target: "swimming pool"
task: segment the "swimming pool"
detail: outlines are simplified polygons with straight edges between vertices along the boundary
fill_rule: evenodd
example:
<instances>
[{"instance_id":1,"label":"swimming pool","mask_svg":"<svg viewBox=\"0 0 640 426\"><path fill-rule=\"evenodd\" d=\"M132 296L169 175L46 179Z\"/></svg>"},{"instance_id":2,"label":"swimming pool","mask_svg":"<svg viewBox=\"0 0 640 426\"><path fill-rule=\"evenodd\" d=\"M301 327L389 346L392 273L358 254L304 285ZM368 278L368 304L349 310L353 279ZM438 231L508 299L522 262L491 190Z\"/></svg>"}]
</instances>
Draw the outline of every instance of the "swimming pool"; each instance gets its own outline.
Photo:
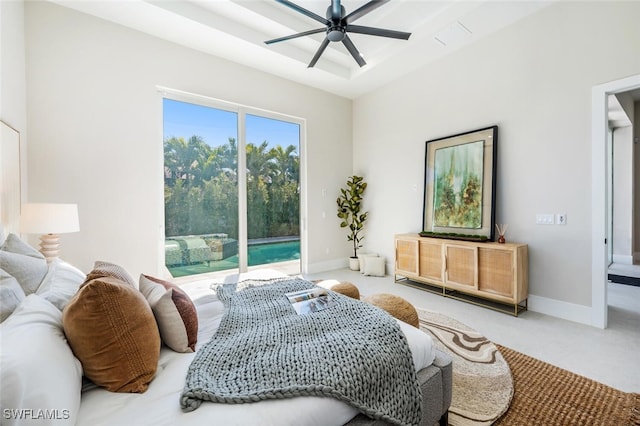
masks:
<instances>
[{"instance_id":1,"label":"swimming pool","mask_svg":"<svg viewBox=\"0 0 640 426\"><path fill-rule=\"evenodd\" d=\"M288 241L273 241L265 240L264 242L256 243L251 243L248 247L248 266L254 266L280 262L291 261L300 259L300 240ZM178 277L234 269L238 268L238 256L234 255L222 260L199 263L190 265L172 266L167 266L173 277Z\"/></svg>"},{"instance_id":2,"label":"swimming pool","mask_svg":"<svg viewBox=\"0 0 640 426\"><path fill-rule=\"evenodd\" d=\"M300 259L300 240L295 241L273 242L270 243L254 244L248 246L248 265L252 266Z\"/></svg>"}]
</instances>

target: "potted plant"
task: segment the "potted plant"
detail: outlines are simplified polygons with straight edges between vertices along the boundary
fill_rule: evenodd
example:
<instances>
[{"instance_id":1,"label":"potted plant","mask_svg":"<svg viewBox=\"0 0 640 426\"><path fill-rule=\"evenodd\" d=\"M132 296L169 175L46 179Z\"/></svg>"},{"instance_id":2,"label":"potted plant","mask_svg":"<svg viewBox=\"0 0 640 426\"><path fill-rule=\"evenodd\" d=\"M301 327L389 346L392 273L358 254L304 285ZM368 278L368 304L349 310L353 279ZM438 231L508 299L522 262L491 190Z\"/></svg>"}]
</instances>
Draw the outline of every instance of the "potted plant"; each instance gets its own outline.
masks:
<instances>
[{"instance_id":1,"label":"potted plant","mask_svg":"<svg viewBox=\"0 0 640 426\"><path fill-rule=\"evenodd\" d=\"M350 258L350 269L355 270L359 270L359 264L357 256L357 250L362 247L361 242L365 236L360 233L363 231L364 224L367 218L368 212L361 213L363 194L367 186L363 177L354 175L348 178L346 183L347 188L340 188L340 195L337 199L337 217L341 220L340 227L349 229L348 240L353 243L353 254Z\"/></svg>"}]
</instances>

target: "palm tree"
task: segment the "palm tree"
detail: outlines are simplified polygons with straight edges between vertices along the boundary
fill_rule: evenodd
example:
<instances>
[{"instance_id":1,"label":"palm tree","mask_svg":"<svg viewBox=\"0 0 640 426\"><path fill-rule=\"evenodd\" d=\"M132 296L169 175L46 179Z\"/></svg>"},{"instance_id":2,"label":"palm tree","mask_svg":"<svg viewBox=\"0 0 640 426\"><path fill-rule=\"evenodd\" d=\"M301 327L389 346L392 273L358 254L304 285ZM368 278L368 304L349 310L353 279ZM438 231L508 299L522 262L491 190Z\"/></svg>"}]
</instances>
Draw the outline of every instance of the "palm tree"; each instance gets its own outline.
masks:
<instances>
[{"instance_id":1,"label":"palm tree","mask_svg":"<svg viewBox=\"0 0 640 426\"><path fill-rule=\"evenodd\" d=\"M276 167L276 172L273 183L270 187L270 204L269 215L272 219L271 224L271 235L299 235L299 158L296 154L296 146L290 145L285 149L279 145L271 149Z\"/></svg>"},{"instance_id":2,"label":"palm tree","mask_svg":"<svg viewBox=\"0 0 640 426\"><path fill-rule=\"evenodd\" d=\"M193 136L187 139L174 137L165 140L164 146L165 158L165 214L167 235L184 235L188 233L209 233L222 231L232 235L237 234L237 193L238 147L235 138L228 138L228 144L215 147L208 146L200 136ZM296 235L299 231L299 183L300 165L295 146L269 148L269 142L265 141L258 145L249 143L246 148L247 174L247 206L251 216L249 234L251 238L281 235Z\"/></svg>"},{"instance_id":3,"label":"palm tree","mask_svg":"<svg viewBox=\"0 0 640 426\"><path fill-rule=\"evenodd\" d=\"M165 167L172 180L181 179L186 180L188 185L199 184L202 178L202 167L210 156L211 149L204 141L202 137L194 135L185 141L184 138L171 138L165 141L164 147L165 161Z\"/></svg>"},{"instance_id":4,"label":"palm tree","mask_svg":"<svg viewBox=\"0 0 640 426\"><path fill-rule=\"evenodd\" d=\"M298 181L299 173L299 158L296 154L296 147L293 145L289 145L285 150L282 146L278 145L272 149L272 155L275 161L276 167L283 179Z\"/></svg>"},{"instance_id":5,"label":"palm tree","mask_svg":"<svg viewBox=\"0 0 640 426\"><path fill-rule=\"evenodd\" d=\"M268 146L268 142L264 141L259 145L255 145L251 143L247 144L246 149L246 158L248 181L253 179L254 180L261 179L267 183L271 183L277 171L274 159L274 154L272 150L267 151Z\"/></svg>"},{"instance_id":6,"label":"palm tree","mask_svg":"<svg viewBox=\"0 0 640 426\"><path fill-rule=\"evenodd\" d=\"M237 144L235 138L229 137L227 145L221 145L212 149L208 159L206 161L203 168L203 179L206 180L217 177L222 173L233 175L235 177L237 174L237 161L238 155Z\"/></svg>"}]
</instances>

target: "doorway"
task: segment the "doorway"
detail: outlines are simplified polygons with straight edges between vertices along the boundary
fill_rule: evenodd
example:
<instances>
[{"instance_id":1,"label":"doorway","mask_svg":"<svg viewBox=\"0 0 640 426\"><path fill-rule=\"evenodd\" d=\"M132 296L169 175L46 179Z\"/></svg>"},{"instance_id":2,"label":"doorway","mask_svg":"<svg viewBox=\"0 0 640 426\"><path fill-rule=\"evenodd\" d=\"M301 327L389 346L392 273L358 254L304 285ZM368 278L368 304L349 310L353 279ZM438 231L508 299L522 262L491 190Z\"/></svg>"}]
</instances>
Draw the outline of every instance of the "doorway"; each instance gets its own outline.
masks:
<instances>
[{"instance_id":1,"label":"doorway","mask_svg":"<svg viewBox=\"0 0 640 426\"><path fill-rule=\"evenodd\" d=\"M612 219L609 204L611 192L609 168L610 164L609 149L609 95L635 91L640 89L640 75L630 77L596 86L592 90L592 319L592 325L601 328L606 328L608 321L608 269L612 255L610 249L611 239L610 226Z\"/></svg>"},{"instance_id":2,"label":"doorway","mask_svg":"<svg viewBox=\"0 0 640 426\"><path fill-rule=\"evenodd\" d=\"M640 285L640 265L634 264L634 252L636 248L634 231L638 222L635 216L637 212L634 208L634 204L637 200L637 185L635 185L634 167L638 160L635 151L634 136L638 134L637 122L634 127L635 104L640 98L640 89L616 94L608 95L608 120L609 128L607 141L608 145L608 167L607 174L609 179L607 197L608 204L609 226L607 235L609 256L608 277L611 282L621 284Z\"/></svg>"}]
</instances>

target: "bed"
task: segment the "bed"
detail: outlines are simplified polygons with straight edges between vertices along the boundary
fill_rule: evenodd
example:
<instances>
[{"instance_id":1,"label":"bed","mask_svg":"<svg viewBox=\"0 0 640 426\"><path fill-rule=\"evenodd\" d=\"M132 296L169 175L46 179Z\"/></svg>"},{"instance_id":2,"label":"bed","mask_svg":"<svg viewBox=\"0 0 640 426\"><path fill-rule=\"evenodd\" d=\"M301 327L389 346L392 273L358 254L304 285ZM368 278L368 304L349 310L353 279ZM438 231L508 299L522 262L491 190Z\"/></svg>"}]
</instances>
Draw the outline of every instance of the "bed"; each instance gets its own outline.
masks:
<instances>
[{"instance_id":1,"label":"bed","mask_svg":"<svg viewBox=\"0 0 640 426\"><path fill-rule=\"evenodd\" d=\"M3 321L0 325L2 390L2 424L71 424L92 426L121 424L152 425L344 425L389 424L383 419L375 420L362 414L361 410L339 399L320 396L296 396L291 398L262 400L258 402L230 404L204 401L196 410L188 411L179 403L185 391L185 379L194 360L219 329L227 309L212 286L212 280L197 280L180 286L197 312L197 336L183 336L182 346L187 352L179 352L167 346L164 334L158 356L148 361L154 365L144 389L117 392L83 379L89 370L74 342L74 330L68 330L67 322L71 322L80 292L78 287L95 275L96 270L112 270L118 266L103 262L87 275L65 262L58 260L49 265L43 264L36 251L10 235L0 249L0 281L3 291ZM399 321L398 325L410 348L410 356L421 393L421 418L416 424L427 425L446 424L446 415L451 399L451 358L433 347L430 337L413 327ZM222 284L242 283L251 280L275 280L288 278L274 271L259 271L227 277ZM103 321L95 319L81 323L90 335ZM151 281L143 288L141 275L140 282L135 282L136 291L143 294L157 282ZM17 286L25 293L14 295L5 289L20 293ZM154 307L154 312L160 328L161 322ZM189 352L190 343L195 352Z\"/></svg>"}]
</instances>

